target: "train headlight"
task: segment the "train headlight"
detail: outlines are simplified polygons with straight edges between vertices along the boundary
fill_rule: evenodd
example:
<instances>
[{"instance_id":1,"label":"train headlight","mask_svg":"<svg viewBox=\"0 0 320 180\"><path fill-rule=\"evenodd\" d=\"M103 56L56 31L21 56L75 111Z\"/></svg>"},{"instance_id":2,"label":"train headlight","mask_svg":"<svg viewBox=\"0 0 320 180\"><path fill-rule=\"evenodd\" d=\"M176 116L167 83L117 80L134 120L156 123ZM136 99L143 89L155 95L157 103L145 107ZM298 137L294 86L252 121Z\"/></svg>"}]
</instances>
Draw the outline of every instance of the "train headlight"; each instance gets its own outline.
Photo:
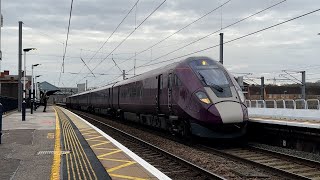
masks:
<instances>
[{"instance_id":1,"label":"train headlight","mask_svg":"<svg viewBox=\"0 0 320 180\"><path fill-rule=\"evenodd\" d=\"M200 91L196 93L196 95L199 99L199 100L203 102L203 103L210 104L211 102L207 95L206 94L206 93Z\"/></svg>"}]
</instances>

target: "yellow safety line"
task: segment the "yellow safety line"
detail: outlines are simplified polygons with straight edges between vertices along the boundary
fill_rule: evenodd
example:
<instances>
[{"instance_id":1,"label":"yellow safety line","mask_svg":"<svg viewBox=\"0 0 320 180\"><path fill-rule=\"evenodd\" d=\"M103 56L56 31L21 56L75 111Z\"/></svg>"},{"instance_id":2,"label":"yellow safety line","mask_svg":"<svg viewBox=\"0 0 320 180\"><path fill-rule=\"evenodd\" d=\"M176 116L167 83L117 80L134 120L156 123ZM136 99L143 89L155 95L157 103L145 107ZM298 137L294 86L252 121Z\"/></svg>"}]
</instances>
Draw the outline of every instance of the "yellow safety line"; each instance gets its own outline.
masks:
<instances>
[{"instance_id":1,"label":"yellow safety line","mask_svg":"<svg viewBox=\"0 0 320 180\"><path fill-rule=\"evenodd\" d=\"M119 159L105 158L100 158L100 159L109 161L120 162L126 162L124 163L134 162L132 161Z\"/></svg>"},{"instance_id":2,"label":"yellow safety line","mask_svg":"<svg viewBox=\"0 0 320 180\"><path fill-rule=\"evenodd\" d=\"M99 143L92 145L89 146L94 149L110 150L113 152L109 152L105 154L98 155L97 158L101 160L111 161L118 162L122 162L124 163L120 165L106 170L109 174L111 177L115 178L128 179L145 180L145 178L136 177L132 176L122 175L111 173L112 172L119 170L119 169L127 167L137 163L134 161L124 160L120 159L104 158L107 156L117 153L122 152L122 150L113 148L111 148L97 147L102 145L112 143L109 141L103 140L99 140L100 137L103 137L94 130L90 130L90 128L84 128L86 129L78 130L81 132L82 136L87 135L87 138L84 139L89 142L89 141L93 142L94 141ZM77 147L79 144L81 148L83 152L85 152L84 151L81 145L78 138L74 138L75 137L77 137L73 129L69 120L64 120L69 122L68 123L68 132L73 131L70 133L73 137L73 142L74 144L74 141L78 141L79 143L80 144L76 143ZM87 160L92 171L95 176L95 172L94 172L88 159ZM81 150L75 149L81 152L82 161L84 161L83 157L82 156ZM86 164L85 165L86 170L88 170ZM69 116L70 117L69 115L65 114L65 116ZM84 158L87 158L86 154ZM78 159L80 162L80 157ZM64 112L62 109L60 110ZM70 118L71 120L74 118Z\"/></svg>"},{"instance_id":3,"label":"yellow safety line","mask_svg":"<svg viewBox=\"0 0 320 180\"><path fill-rule=\"evenodd\" d=\"M95 136L97 137L92 137L85 140L90 140L97 139L102 137L104 136Z\"/></svg>"},{"instance_id":4,"label":"yellow safety line","mask_svg":"<svg viewBox=\"0 0 320 180\"><path fill-rule=\"evenodd\" d=\"M104 141L104 142L96 144L95 144L89 147L94 147L106 144L109 144L111 142L109 141ZM97 149L97 148L96 147L96 149Z\"/></svg>"},{"instance_id":5,"label":"yellow safety line","mask_svg":"<svg viewBox=\"0 0 320 180\"><path fill-rule=\"evenodd\" d=\"M68 173L67 171L68 176L68 180L69 180L71 176L70 177L69 167L70 169L69 162L69 156L71 156L70 152L69 154L66 154L67 169ZM65 149L66 149L70 150L69 146L68 148L66 137L64 132L64 136L62 137L64 137L64 141Z\"/></svg>"},{"instance_id":6,"label":"yellow safety line","mask_svg":"<svg viewBox=\"0 0 320 180\"><path fill-rule=\"evenodd\" d=\"M51 176L50 178L51 180L60 179L60 169L61 157L60 140L60 127L58 115L56 109L54 108L56 119L55 137L55 142L54 153L53 162L51 170Z\"/></svg>"},{"instance_id":7,"label":"yellow safety line","mask_svg":"<svg viewBox=\"0 0 320 180\"><path fill-rule=\"evenodd\" d=\"M87 135L96 133L96 131L92 130L94 131L86 131L88 132L81 134L83 135Z\"/></svg>"},{"instance_id":8,"label":"yellow safety line","mask_svg":"<svg viewBox=\"0 0 320 180\"><path fill-rule=\"evenodd\" d=\"M91 166L91 164L87 158L85 153L78 138L77 137L73 129L70 131L72 131L71 133L73 137L75 142L78 149L78 151L81 157L81 159L84 165L90 179L92 179L90 171L88 168L87 164L89 164L90 167L92 171L92 175L93 173L95 177L95 174ZM70 122L69 121L69 125L72 127ZM85 174L84 177L86 177ZM87 159L87 163L86 161Z\"/></svg>"},{"instance_id":9,"label":"yellow safety line","mask_svg":"<svg viewBox=\"0 0 320 180\"><path fill-rule=\"evenodd\" d=\"M112 148L101 148L95 147L91 149L104 150L108 150L113 151L118 149Z\"/></svg>"},{"instance_id":10,"label":"yellow safety line","mask_svg":"<svg viewBox=\"0 0 320 180\"><path fill-rule=\"evenodd\" d=\"M110 173L108 174L113 177L126 179L141 180L147 180L147 179L135 177L123 175L116 174Z\"/></svg>"},{"instance_id":11,"label":"yellow safety line","mask_svg":"<svg viewBox=\"0 0 320 180\"><path fill-rule=\"evenodd\" d=\"M80 133L81 132L91 131L93 129L91 128L85 128L83 129L80 130L79 128Z\"/></svg>"},{"instance_id":12,"label":"yellow safety line","mask_svg":"<svg viewBox=\"0 0 320 180\"><path fill-rule=\"evenodd\" d=\"M75 156L76 168L78 174L78 178L82 180L80 172L81 173L82 171L82 175L84 172L84 170L80 159L79 152L78 148L76 146L74 141L75 141L72 136L71 133L72 135L71 128L72 128L70 124L65 120L68 136L70 140L71 144L71 146L72 146L74 150L72 151ZM86 176L84 175L83 174L85 180L86 180ZM80 165L80 169L79 167ZM80 170L81 168L81 171Z\"/></svg>"},{"instance_id":13,"label":"yellow safety line","mask_svg":"<svg viewBox=\"0 0 320 180\"><path fill-rule=\"evenodd\" d=\"M96 180L97 178L97 177L92 167L90 162L87 157L79 140L76 135L76 134L73 129L69 120L66 120L66 122L68 125L68 129L70 132L72 138L73 136L73 143L77 144L75 145L77 146L73 146L77 148L77 152L80 152L76 154L81 156L81 158L77 158L80 159L81 159L84 164L85 167L89 177L92 179L90 171L91 169L93 175ZM79 162L82 170L82 165L79 160ZM87 164L89 164L89 166L90 170L88 168ZM86 176L84 174L84 176L86 180ZM75 141L77 142L74 142Z\"/></svg>"},{"instance_id":14,"label":"yellow safety line","mask_svg":"<svg viewBox=\"0 0 320 180\"><path fill-rule=\"evenodd\" d=\"M96 136L97 136L97 134L88 134L84 136L91 136L89 137Z\"/></svg>"},{"instance_id":15,"label":"yellow safety line","mask_svg":"<svg viewBox=\"0 0 320 180\"><path fill-rule=\"evenodd\" d=\"M106 140L101 140L97 139L99 140L89 140L87 141L96 142L104 142Z\"/></svg>"},{"instance_id":16,"label":"yellow safety line","mask_svg":"<svg viewBox=\"0 0 320 180\"><path fill-rule=\"evenodd\" d=\"M90 175L90 174L87 168L82 166L83 162L82 164L83 161L85 166L85 163L83 159L83 155L78 143L77 142L77 138L73 129L73 128L70 123L69 120L65 120L68 122L66 122L68 127L69 135L72 141L72 144L76 151L75 152L77 156L77 160L78 160L80 165L81 171L84 177L84 179L87 179L85 175L84 168L86 169L89 175Z\"/></svg>"},{"instance_id":17,"label":"yellow safety line","mask_svg":"<svg viewBox=\"0 0 320 180\"><path fill-rule=\"evenodd\" d=\"M104 154L98 156L97 155L98 159L103 157L106 156L117 153L123 151L119 149L117 150L115 150L115 151Z\"/></svg>"},{"instance_id":18,"label":"yellow safety line","mask_svg":"<svg viewBox=\"0 0 320 180\"><path fill-rule=\"evenodd\" d=\"M125 163L121 165L108 169L107 170L108 173L115 171L124 167L126 167L136 163L137 162L132 161L131 162Z\"/></svg>"},{"instance_id":19,"label":"yellow safety line","mask_svg":"<svg viewBox=\"0 0 320 180\"><path fill-rule=\"evenodd\" d=\"M73 161L74 163L75 156L73 152L73 148L72 150L70 143L70 139L66 130L67 130L65 117L63 118L61 118L63 127L64 135L64 136L66 139L65 144L66 148L72 152L69 157L71 166L72 176L73 174L73 179L77 178L76 177L74 166L74 165ZM68 174L70 174L70 169L68 169ZM75 164L77 167L76 161ZM70 179L69 175L68 178ZM62 113L61 113L62 115L64 114ZM60 110L61 112L61 109Z\"/></svg>"},{"instance_id":20,"label":"yellow safety line","mask_svg":"<svg viewBox=\"0 0 320 180\"><path fill-rule=\"evenodd\" d=\"M70 140L68 135L67 137L66 127L66 123L64 118L62 122L63 124L64 136L66 139L65 144L69 151L70 150L73 152L69 154L71 155L70 156L69 160L70 158L71 169L73 177L73 179L76 179L74 167L73 163L74 159L73 157L74 157L73 149L72 149L70 145ZM68 174L70 174L70 169L68 169ZM68 179L70 180L70 176L68 176ZM68 153L67 155L69 155Z\"/></svg>"},{"instance_id":21,"label":"yellow safety line","mask_svg":"<svg viewBox=\"0 0 320 180\"><path fill-rule=\"evenodd\" d=\"M86 155L82 146L81 145L81 144L74 131L73 132L75 138L76 136L76 142L77 140L78 144L82 151L84 155L85 159L82 157L83 159L83 161L86 167L88 174L91 175L88 168L87 164L89 164L89 167L92 172L93 175L96 180L97 178L97 177L93 169L89 160ZM91 177L90 175L90 179L92 179Z\"/></svg>"}]
</instances>

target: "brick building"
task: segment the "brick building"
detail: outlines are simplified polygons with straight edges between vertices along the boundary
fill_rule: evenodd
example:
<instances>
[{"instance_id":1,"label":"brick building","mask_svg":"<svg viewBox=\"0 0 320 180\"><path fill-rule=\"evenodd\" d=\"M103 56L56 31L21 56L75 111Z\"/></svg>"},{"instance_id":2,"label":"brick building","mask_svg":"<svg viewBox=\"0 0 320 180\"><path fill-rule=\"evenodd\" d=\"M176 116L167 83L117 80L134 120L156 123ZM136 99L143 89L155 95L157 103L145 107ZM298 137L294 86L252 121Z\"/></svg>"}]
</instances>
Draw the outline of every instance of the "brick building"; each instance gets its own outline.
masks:
<instances>
[{"instance_id":1,"label":"brick building","mask_svg":"<svg viewBox=\"0 0 320 180\"><path fill-rule=\"evenodd\" d=\"M18 75L10 75L10 72L7 70L3 71L5 72L1 72L0 77L0 96L13 98L17 99L18 97L18 85L19 79ZM28 89L30 89L31 81L31 76L27 76L28 80L28 83L26 84L27 94L27 98L29 93Z\"/></svg>"},{"instance_id":2,"label":"brick building","mask_svg":"<svg viewBox=\"0 0 320 180\"><path fill-rule=\"evenodd\" d=\"M265 100L272 99L272 100L277 99L300 99L301 97L301 88L299 84L286 84L288 85L283 85L279 86L275 85L266 85L264 94ZM309 99L320 99L320 84L318 83L307 83L306 88L306 98ZM257 100L261 99L261 90L260 86L256 85L248 85L247 88L246 98L250 100Z\"/></svg>"}]
</instances>

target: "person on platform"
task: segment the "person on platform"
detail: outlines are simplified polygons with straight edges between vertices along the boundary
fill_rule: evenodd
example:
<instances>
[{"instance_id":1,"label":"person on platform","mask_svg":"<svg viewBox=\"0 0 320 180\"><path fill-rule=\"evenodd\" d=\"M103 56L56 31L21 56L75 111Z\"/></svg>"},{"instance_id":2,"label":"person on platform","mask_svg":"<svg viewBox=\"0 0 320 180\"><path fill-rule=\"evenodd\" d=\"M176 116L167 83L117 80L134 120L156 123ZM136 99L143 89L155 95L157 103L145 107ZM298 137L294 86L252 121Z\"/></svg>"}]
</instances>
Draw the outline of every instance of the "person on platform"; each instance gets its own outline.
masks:
<instances>
[{"instance_id":1,"label":"person on platform","mask_svg":"<svg viewBox=\"0 0 320 180\"><path fill-rule=\"evenodd\" d=\"M43 112L46 112L47 105L47 101L49 97L50 96L45 95L47 94L45 92L43 96L43 101L44 107Z\"/></svg>"}]
</instances>

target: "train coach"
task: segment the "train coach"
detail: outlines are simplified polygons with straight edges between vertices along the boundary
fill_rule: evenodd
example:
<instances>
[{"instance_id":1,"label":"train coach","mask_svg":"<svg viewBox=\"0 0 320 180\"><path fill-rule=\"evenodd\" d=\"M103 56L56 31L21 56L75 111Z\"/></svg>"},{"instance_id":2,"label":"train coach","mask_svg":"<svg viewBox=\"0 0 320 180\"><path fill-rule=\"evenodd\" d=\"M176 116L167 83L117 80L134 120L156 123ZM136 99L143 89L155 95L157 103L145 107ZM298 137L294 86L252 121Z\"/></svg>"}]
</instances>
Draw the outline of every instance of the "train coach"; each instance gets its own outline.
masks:
<instances>
[{"instance_id":1,"label":"train coach","mask_svg":"<svg viewBox=\"0 0 320 180\"><path fill-rule=\"evenodd\" d=\"M247 108L244 102L244 97L240 87L232 75L218 62L207 57L191 57L182 61L171 64L125 80L118 82L96 89L67 97L67 107L87 111L94 113L105 114L116 116L120 119L128 120L163 129L184 137L188 137L191 135L207 138L234 138L243 136L246 131L248 116Z\"/></svg>"}]
</instances>

